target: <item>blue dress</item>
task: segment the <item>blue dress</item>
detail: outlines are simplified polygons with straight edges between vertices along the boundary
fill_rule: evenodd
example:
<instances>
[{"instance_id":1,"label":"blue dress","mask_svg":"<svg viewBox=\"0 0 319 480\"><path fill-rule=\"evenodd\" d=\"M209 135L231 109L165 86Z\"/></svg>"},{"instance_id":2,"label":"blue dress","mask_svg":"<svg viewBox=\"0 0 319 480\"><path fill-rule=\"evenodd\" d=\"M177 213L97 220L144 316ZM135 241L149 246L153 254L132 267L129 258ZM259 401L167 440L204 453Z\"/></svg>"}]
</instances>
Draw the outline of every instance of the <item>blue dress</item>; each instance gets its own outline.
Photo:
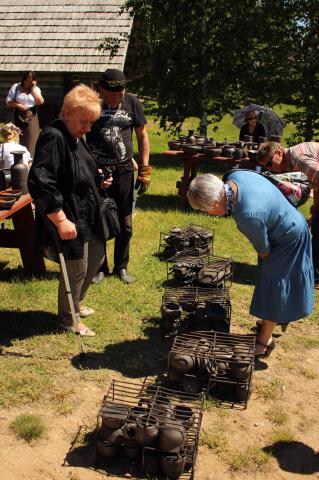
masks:
<instances>
[{"instance_id":1,"label":"blue dress","mask_svg":"<svg viewBox=\"0 0 319 480\"><path fill-rule=\"evenodd\" d=\"M227 181L232 180L236 183L238 190L237 199L233 213L238 229L247 237L258 253L270 253L264 261L259 262L258 277L251 302L250 313L259 318L273 321L277 323L288 323L302 318L312 313L314 300L314 285L311 244L309 229L305 219L286 199L280 191L268 180L254 172L239 171L229 174Z\"/></svg>"}]
</instances>

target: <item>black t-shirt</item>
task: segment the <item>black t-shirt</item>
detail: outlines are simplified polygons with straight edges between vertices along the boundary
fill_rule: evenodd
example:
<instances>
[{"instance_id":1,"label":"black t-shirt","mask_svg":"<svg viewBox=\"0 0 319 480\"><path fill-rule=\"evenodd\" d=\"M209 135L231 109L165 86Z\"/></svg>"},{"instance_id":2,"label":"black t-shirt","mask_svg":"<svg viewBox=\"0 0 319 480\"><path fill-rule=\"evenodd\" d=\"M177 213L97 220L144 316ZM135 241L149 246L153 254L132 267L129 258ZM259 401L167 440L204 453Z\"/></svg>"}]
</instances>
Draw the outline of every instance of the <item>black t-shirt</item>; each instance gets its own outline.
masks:
<instances>
[{"instance_id":1,"label":"black t-shirt","mask_svg":"<svg viewBox=\"0 0 319 480\"><path fill-rule=\"evenodd\" d=\"M133 128L144 126L147 122L140 102L136 96L131 94L125 93L123 100L119 108L110 108L103 104L101 116L98 120L92 127L91 131L86 136L86 140L100 165L114 165L125 164L133 158L133 149L132 134Z\"/></svg>"}]
</instances>

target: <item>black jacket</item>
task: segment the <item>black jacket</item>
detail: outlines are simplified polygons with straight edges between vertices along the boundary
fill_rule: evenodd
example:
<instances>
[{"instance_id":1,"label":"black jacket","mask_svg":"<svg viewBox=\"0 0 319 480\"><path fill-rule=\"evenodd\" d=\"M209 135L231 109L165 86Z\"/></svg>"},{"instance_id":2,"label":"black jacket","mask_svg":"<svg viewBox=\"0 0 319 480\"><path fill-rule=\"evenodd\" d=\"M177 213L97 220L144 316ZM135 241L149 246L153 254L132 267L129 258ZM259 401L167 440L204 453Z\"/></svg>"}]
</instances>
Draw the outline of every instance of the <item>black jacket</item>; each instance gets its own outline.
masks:
<instances>
[{"instance_id":1,"label":"black jacket","mask_svg":"<svg viewBox=\"0 0 319 480\"><path fill-rule=\"evenodd\" d=\"M37 242L43 254L51 259L56 260L56 248L56 243L52 237L43 216L60 210L64 211L68 219L75 223L79 234L76 239L67 241L58 240L66 259L79 259L83 257L83 243L90 238L91 232L96 230L98 218L97 200L91 185L95 181L97 173L97 167L95 159L89 148L83 139L77 140L72 137L61 120L53 120L41 133L37 142L34 159L29 173L28 184L29 191L36 205L36 224Z\"/></svg>"}]
</instances>

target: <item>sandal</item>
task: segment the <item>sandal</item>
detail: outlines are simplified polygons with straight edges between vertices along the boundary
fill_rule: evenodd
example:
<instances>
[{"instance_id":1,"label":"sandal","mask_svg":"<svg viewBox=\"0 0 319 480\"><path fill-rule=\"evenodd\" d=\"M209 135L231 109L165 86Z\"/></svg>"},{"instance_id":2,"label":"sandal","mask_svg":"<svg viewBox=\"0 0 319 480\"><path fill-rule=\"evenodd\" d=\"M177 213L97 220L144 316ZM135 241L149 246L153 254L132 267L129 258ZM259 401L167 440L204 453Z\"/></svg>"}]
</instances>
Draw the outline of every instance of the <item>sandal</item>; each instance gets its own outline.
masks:
<instances>
[{"instance_id":1,"label":"sandal","mask_svg":"<svg viewBox=\"0 0 319 480\"><path fill-rule=\"evenodd\" d=\"M270 344L266 344L256 341L256 347L264 347L264 351L258 354L257 355L255 351L255 357L266 357L270 356L271 352L274 350L275 346L275 341L273 338L272 341L271 340Z\"/></svg>"},{"instance_id":2,"label":"sandal","mask_svg":"<svg viewBox=\"0 0 319 480\"><path fill-rule=\"evenodd\" d=\"M67 332L78 333L82 336L92 337L96 336L96 333L94 331L87 327L83 329L82 329L77 332L73 326L68 325L60 324L60 327Z\"/></svg>"},{"instance_id":3,"label":"sandal","mask_svg":"<svg viewBox=\"0 0 319 480\"><path fill-rule=\"evenodd\" d=\"M254 325L251 329L251 331L257 335L261 332L262 324L262 320L258 319L256 322L255 327ZM289 323L283 323L281 324L277 324L277 326L280 326L283 333L287 330ZM279 337L279 334L278 335Z\"/></svg>"},{"instance_id":4,"label":"sandal","mask_svg":"<svg viewBox=\"0 0 319 480\"><path fill-rule=\"evenodd\" d=\"M94 309L91 308L84 305L80 305L79 309L79 313L80 317L87 317L93 314L94 314Z\"/></svg>"}]
</instances>

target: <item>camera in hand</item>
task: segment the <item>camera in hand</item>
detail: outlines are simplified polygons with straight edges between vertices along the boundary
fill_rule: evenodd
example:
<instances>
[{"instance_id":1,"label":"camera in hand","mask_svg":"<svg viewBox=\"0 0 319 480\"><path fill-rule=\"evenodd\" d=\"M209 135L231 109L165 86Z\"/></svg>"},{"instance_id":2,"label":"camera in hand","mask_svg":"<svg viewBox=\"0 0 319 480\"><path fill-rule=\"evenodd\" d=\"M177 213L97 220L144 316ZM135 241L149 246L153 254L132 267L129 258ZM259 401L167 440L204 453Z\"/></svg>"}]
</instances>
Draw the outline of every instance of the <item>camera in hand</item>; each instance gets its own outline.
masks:
<instances>
[{"instance_id":1,"label":"camera in hand","mask_svg":"<svg viewBox=\"0 0 319 480\"><path fill-rule=\"evenodd\" d=\"M112 171L109 167L105 166L101 167L102 172L99 172L99 182L101 183L106 180L110 178L112 175Z\"/></svg>"}]
</instances>

